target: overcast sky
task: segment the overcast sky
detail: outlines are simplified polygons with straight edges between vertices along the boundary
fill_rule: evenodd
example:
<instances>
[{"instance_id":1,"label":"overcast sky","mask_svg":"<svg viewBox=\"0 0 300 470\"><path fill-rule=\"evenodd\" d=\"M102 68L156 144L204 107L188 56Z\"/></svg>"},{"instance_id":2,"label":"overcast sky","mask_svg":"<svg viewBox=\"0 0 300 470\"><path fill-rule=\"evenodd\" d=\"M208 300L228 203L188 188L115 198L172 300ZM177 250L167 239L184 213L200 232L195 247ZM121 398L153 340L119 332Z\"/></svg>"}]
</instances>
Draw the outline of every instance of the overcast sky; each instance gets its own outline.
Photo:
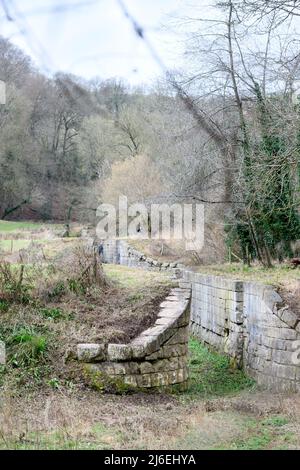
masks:
<instances>
[{"instance_id":1,"label":"overcast sky","mask_svg":"<svg viewBox=\"0 0 300 470\"><path fill-rule=\"evenodd\" d=\"M122 12L117 0L5 0L9 16L14 21L8 21L1 6L1 34L10 39L32 57L41 70L53 72L59 70L73 73L89 79L97 75L103 79L115 76L122 77L133 85L147 83L160 74L160 70L142 41L136 36L130 23ZM181 59L184 48L177 28L170 27L171 17L191 14L191 3L203 7L203 15L207 10L208 0L123 0L128 9L145 30L148 38L159 53L168 68L175 69L183 65ZM169 25L167 29L162 26Z\"/></svg>"}]
</instances>

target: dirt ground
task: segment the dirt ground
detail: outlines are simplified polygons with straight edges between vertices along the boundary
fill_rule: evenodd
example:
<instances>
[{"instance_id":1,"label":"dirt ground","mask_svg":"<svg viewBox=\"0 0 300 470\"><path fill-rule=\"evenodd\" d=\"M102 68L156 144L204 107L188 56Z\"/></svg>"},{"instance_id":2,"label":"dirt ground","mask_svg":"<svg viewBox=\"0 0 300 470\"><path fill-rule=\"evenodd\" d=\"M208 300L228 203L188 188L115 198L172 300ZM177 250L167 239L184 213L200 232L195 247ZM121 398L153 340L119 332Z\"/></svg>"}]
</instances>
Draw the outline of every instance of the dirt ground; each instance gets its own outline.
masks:
<instances>
[{"instance_id":1,"label":"dirt ground","mask_svg":"<svg viewBox=\"0 0 300 470\"><path fill-rule=\"evenodd\" d=\"M209 400L190 400L183 396L141 394L125 396L101 395L91 390L52 391L45 395L36 394L21 398L11 397L2 398L0 408L0 448L33 449L90 449L192 449L300 449L300 396L292 395L276 395L264 392L242 392L235 396Z\"/></svg>"}]
</instances>

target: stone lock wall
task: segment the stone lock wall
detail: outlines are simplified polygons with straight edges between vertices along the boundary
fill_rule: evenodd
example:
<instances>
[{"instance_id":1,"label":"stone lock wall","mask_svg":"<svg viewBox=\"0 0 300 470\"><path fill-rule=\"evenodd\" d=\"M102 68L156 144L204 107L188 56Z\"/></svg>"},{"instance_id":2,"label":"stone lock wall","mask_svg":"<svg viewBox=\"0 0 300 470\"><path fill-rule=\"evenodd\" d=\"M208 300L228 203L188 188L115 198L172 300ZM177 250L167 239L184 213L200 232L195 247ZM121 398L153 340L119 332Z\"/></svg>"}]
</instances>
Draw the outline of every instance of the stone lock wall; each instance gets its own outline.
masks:
<instances>
[{"instance_id":1,"label":"stone lock wall","mask_svg":"<svg viewBox=\"0 0 300 470\"><path fill-rule=\"evenodd\" d=\"M141 252L135 249L128 244L126 240L118 239L105 240L103 244L103 261L104 263L125 265L130 267L141 268L149 270L162 271L169 271L177 277L179 277L184 266L174 262L166 263L168 262L163 263L146 256Z\"/></svg>"},{"instance_id":2,"label":"stone lock wall","mask_svg":"<svg viewBox=\"0 0 300 470\"><path fill-rule=\"evenodd\" d=\"M211 276L185 271L184 280L192 283L191 318L191 332L203 342L214 347L218 351L224 352L229 355L238 366L242 366L243 356L243 314L242 283L215 276Z\"/></svg>"},{"instance_id":3,"label":"stone lock wall","mask_svg":"<svg viewBox=\"0 0 300 470\"><path fill-rule=\"evenodd\" d=\"M187 389L188 373L188 348L190 305L190 288L173 288L166 299L160 306L158 316L154 326L144 331L129 344L78 344L77 349L77 360L84 364L84 369L89 382L95 387L102 390L111 390L119 392L130 389L153 389L157 388L168 389L176 387L176 389L183 390Z\"/></svg>"},{"instance_id":4,"label":"stone lock wall","mask_svg":"<svg viewBox=\"0 0 300 470\"><path fill-rule=\"evenodd\" d=\"M229 355L234 363L241 367L261 385L275 391L300 391L300 318L286 306L283 306L283 300L272 286L268 286L257 283L237 281L220 277L185 271L184 276L184 286L192 286L191 315L191 331L197 338L221 352Z\"/></svg>"},{"instance_id":5,"label":"stone lock wall","mask_svg":"<svg viewBox=\"0 0 300 470\"><path fill-rule=\"evenodd\" d=\"M243 354L243 360L245 368L251 376L255 378L257 382L275 391L300 391L300 318L286 306L282 306L282 299L272 286L267 286L245 281L243 294L244 302L244 320L245 338ZM297 349L299 353L298 359Z\"/></svg>"},{"instance_id":6,"label":"stone lock wall","mask_svg":"<svg viewBox=\"0 0 300 470\"><path fill-rule=\"evenodd\" d=\"M275 391L300 391L300 318L286 306L274 287L252 282L247 282L193 272L175 263L160 263L146 256L129 246L126 240L115 239L104 242L103 262L161 271L168 271L181 279L178 289L173 289L170 295L162 305L155 325L144 332L128 345L102 345L84 344L78 345L78 360L84 363L89 375L103 388L108 382L115 387L148 388L177 386L186 387L188 375L187 364L189 311L190 313L190 330L200 341L229 356L236 367L241 367L261 385ZM193 294L189 306L190 288Z\"/></svg>"}]
</instances>

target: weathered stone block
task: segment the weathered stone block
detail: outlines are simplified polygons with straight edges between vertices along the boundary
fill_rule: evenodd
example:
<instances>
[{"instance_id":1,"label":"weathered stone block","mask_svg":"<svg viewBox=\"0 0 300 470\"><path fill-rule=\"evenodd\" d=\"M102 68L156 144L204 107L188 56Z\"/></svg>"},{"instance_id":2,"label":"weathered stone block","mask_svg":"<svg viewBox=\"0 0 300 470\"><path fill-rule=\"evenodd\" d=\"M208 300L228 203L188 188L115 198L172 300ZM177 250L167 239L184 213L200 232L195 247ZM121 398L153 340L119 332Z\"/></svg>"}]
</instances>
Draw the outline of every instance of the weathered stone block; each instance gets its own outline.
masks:
<instances>
[{"instance_id":1,"label":"weathered stone block","mask_svg":"<svg viewBox=\"0 0 300 470\"><path fill-rule=\"evenodd\" d=\"M257 381L258 385L260 385L264 387L272 390L275 392L293 392L297 391L296 387L296 383L295 381L282 378L278 381L278 377L274 377L264 374L266 373L256 371L254 374L252 370L249 371L249 372L253 378Z\"/></svg>"},{"instance_id":2,"label":"weathered stone block","mask_svg":"<svg viewBox=\"0 0 300 470\"><path fill-rule=\"evenodd\" d=\"M143 374L136 376L137 384L139 388L151 388L152 386L151 378L152 374L148 373L150 374Z\"/></svg>"},{"instance_id":3,"label":"weathered stone block","mask_svg":"<svg viewBox=\"0 0 300 470\"><path fill-rule=\"evenodd\" d=\"M78 344L77 347L77 357L79 361L84 362L92 362L105 360L107 352L107 347L103 344Z\"/></svg>"},{"instance_id":4,"label":"weathered stone block","mask_svg":"<svg viewBox=\"0 0 300 470\"><path fill-rule=\"evenodd\" d=\"M170 323L171 327L177 327L188 326L189 324L189 312L187 309L184 314L179 315L172 310L170 309L163 309L158 313L158 318L155 324L158 325L162 324L160 325L167 324L161 319L170 319Z\"/></svg>"},{"instance_id":5,"label":"weathered stone block","mask_svg":"<svg viewBox=\"0 0 300 470\"><path fill-rule=\"evenodd\" d=\"M140 337L148 337L158 342L159 346L160 345L167 341L173 334L173 329L166 327L163 325L159 325L150 328L142 333L141 333Z\"/></svg>"},{"instance_id":6,"label":"weathered stone block","mask_svg":"<svg viewBox=\"0 0 300 470\"><path fill-rule=\"evenodd\" d=\"M284 312L281 318L281 320L287 324L290 327L294 329L298 323L299 321L299 316L289 310L288 310Z\"/></svg>"},{"instance_id":7,"label":"weathered stone block","mask_svg":"<svg viewBox=\"0 0 300 470\"><path fill-rule=\"evenodd\" d=\"M264 347L259 345L257 345L256 352L257 356L262 358L266 360L271 360L272 354L272 350L269 348Z\"/></svg>"},{"instance_id":8,"label":"weathered stone block","mask_svg":"<svg viewBox=\"0 0 300 470\"><path fill-rule=\"evenodd\" d=\"M162 316L157 319L155 323L155 326L162 326L167 327L174 328L177 322L177 316L171 315L167 316Z\"/></svg>"},{"instance_id":9,"label":"weathered stone block","mask_svg":"<svg viewBox=\"0 0 300 470\"><path fill-rule=\"evenodd\" d=\"M263 337L262 339L262 343L265 347L273 349L284 350L286 350L289 342L290 341L273 338L267 337Z\"/></svg>"},{"instance_id":10,"label":"weathered stone block","mask_svg":"<svg viewBox=\"0 0 300 470\"><path fill-rule=\"evenodd\" d=\"M272 353L272 360L275 362L280 364L293 365L292 358L292 354L294 354L290 351L277 350L273 350Z\"/></svg>"},{"instance_id":11,"label":"weathered stone block","mask_svg":"<svg viewBox=\"0 0 300 470\"><path fill-rule=\"evenodd\" d=\"M160 343L157 337L145 336L140 336L136 338L130 343L132 350L132 357L138 359L144 358L147 355L151 354L155 352L159 349L160 345Z\"/></svg>"},{"instance_id":12,"label":"weathered stone block","mask_svg":"<svg viewBox=\"0 0 300 470\"><path fill-rule=\"evenodd\" d=\"M188 347L187 344L183 344L169 345L166 344L156 352L153 353L147 356L146 357L147 360L155 360L161 358L168 358L187 355L188 351Z\"/></svg>"},{"instance_id":13,"label":"weathered stone block","mask_svg":"<svg viewBox=\"0 0 300 470\"><path fill-rule=\"evenodd\" d=\"M136 388L138 386L137 377L138 376L132 375L126 375L124 378L124 384L129 386L132 387Z\"/></svg>"},{"instance_id":14,"label":"weathered stone block","mask_svg":"<svg viewBox=\"0 0 300 470\"><path fill-rule=\"evenodd\" d=\"M141 362L139 367L141 375L142 374L149 374L155 372L154 367L152 362Z\"/></svg>"},{"instance_id":15,"label":"weathered stone block","mask_svg":"<svg viewBox=\"0 0 300 470\"><path fill-rule=\"evenodd\" d=\"M130 345L118 344L109 344L108 347L108 356L109 360L114 361L127 361L133 358L133 354L132 349Z\"/></svg>"},{"instance_id":16,"label":"weathered stone block","mask_svg":"<svg viewBox=\"0 0 300 470\"><path fill-rule=\"evenodd\" d=\"M169 385L168 378L168 374L166 373L158 373L160 372L151 374L151 387L162 387L167 386Z\"/></svg>"},{"instance_id":17,"label":"weathered stone block","mask_svg":"<svg viewBox=\"0 0 300 470\"><path fill-rule=\"evenodd\" d=\"M89 370L97 372L101 372L105 374L113 376L114 374L115 376L115 371L114 364L110 362L102 362L104 363L91 364Z\"/></svg>"},{"instance_id":18,"label":"weathered stone block","mask_svg":"<svg viewBox=\"0 0 300 470\"><path fill-rule=\"evenodd\" d=\"M275 338L283 340L293 340L297 339L297 332L294 330L287 328L271 328L271 326L268 330L267 336L273 338Z\"/></svg>"},{"instance_id":19,"label":"weathered stone block","mask_svg":"<svg viewBox=\"0 0 300 470\"><path fill-rule=\"evenodd\" d=\"M143 362L139 364L141 374L145 374L161 372L162 373L167 371L176 370L181 367L185 367L187 365L187 361L183 359L182 355L179 360L179 357L175 357L166 359L159 359L152 362Z\"/></svg>"},{"instance_id":20,"label":"weathered stone block","mask_svg":"<svg viewBox=\"0 0 300 470\"><path fill-rule=\"evenodd\" d=\"M267 367L266 367L264 372L268 375L272 376L274 378L276 377L285 379L294 380L295 380L296 374L296 367L294 366L284 365L273 363L272 363Z\"/></svg>"},{"instance_id":21,"label":"weathered stone block","mask_svg":"<svg viewBox=\"0 0 300 470\"><path fill-rule=\"evenodd\" d=\"M169 371L168 374L168 381L170 385L180 383L185 381L188 377L188 372L186 368L184 369L178 369L173 371Z\"/></svg>"},{"instance_id":22,"label":"weathered stone block","mask_svg":"<svg viewBox=\"0 0 300 470\"><path fill-rule=\"evenodd\" d=\"M180 288L185 288L190 289L191 287L191 283L186 281L180 280L179 285Z\"/></svg>"},{"instance_id":23,"label":"weathered stone block","mask_svg":"<svg viewBox=\"0 0 300 470\"><path fill-rule=\"evenodd\" d=\"M189 336L189 332L187 327L182 327L175 330L175 334L168 340L166 344L170 345L177 344L185 344L188 342Z\"/></svg>"}]
</instances>

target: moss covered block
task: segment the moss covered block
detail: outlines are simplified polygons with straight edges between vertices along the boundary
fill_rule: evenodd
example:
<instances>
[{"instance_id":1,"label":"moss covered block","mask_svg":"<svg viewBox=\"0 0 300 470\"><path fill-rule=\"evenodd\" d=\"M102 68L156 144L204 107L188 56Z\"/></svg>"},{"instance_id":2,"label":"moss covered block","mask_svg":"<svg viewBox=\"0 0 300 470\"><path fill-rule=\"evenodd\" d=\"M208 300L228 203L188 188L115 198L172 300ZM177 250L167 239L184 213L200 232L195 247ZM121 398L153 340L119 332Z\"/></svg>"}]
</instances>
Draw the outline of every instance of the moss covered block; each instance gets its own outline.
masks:
<instances>
[{"instance_id":1,"label":"moss covered block","mask_svg":"<svg viewBox=\"0 0 300 470\"><path fill-rule=\"evenodd\" d=\"M168 379L168 374L165 372L156 372L158 373L153 373L151 376L151 386L157 388L158 388L170 385L169 384Z\"/></svg>"},{"instance_id":2,"label":"moss covered block","mask_svg":"<svg viewBox=\"0 0 300 470\"><path fill-rule=\"evenodd\" d=\"M132 391L136 388L132 383L128 383L128 376L113 375L109 375L97 369L90 364L86 364L84 368L84 376L87 383L90 386L101 393L108 392L119 394L127 393Z\"/></svg>"},{"instance_id":3,"label":"moss covered block","mask_svg":"<svg viewBox=\"0 0 300 470\"><path fill-rule=\"evenodd\" d=\"M136 377L137 381L137 386L142 389L145 388L151 388L152 386L151 378L152 374L148 373L150 374L142 374Z\"/></svg>"}]
</instances>

